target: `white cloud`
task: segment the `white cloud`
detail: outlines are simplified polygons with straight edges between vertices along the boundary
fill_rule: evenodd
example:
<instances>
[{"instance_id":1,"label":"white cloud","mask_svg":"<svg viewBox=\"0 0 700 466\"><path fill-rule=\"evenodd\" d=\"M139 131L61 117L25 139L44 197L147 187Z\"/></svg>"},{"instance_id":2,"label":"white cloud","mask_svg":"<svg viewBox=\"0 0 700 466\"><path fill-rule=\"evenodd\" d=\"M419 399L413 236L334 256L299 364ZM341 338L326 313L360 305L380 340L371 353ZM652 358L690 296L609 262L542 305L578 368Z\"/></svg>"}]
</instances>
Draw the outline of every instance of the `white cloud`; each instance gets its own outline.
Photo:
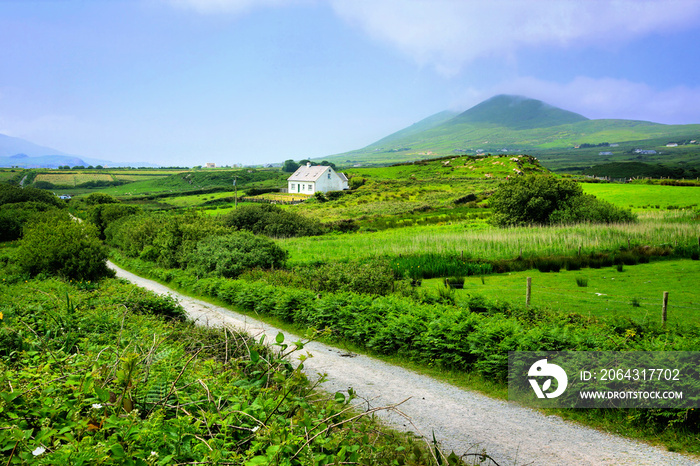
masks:
<instances>
[{"instance_id":1,"label":"white cloud","mask_svg":"<svg viewBox=\"0 0 700 466\"><path fill-rule=\"evenodd\" d=\"M466 64L478 58L495 56L510 58L521 48L546 45L559 47L592 45L607 47L615 43L624 42L649 33L680 29L696 23L700 15L700 3L681 0L625 0L613 1L591 0L559 0L553 1L490 0L486 2L446 0L328 0L340 17L362 28L374 38L393 45L422 65L432 65L445 75L454 74Z\"/></svg>"},{"instance_id":2,"label":"white cloud","mask_svg":"<svg viewBox=\"0 0 700 466\"><path fill-rule=\"evenodd\" d=\"M579 113L589 118L596 119L606 118L644 120L669 124L677 124L700 123L700 87L679 86L667 89L657 90L646 84L622 79L578 77L567 83L556 83L529 77L525 77L498 84L484 90L467 89L456 104L463 109L474 105L496 94L515 94L537 99L558 107Z\"/></svg>"}]
</instances>

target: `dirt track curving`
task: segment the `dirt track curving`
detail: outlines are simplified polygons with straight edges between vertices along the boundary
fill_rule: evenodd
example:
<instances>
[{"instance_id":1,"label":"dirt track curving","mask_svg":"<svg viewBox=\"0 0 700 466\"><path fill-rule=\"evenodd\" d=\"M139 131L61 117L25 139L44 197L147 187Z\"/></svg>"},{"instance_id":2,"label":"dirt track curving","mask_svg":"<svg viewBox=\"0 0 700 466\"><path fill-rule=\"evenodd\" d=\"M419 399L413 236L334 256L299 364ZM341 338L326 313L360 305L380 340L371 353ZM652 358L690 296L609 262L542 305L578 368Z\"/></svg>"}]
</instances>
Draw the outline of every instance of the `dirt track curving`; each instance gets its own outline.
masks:
<instances>
[{"instance_id":1,"label":"dirt track curving","mask_svg":"<svg viewBox=\"0 0 700 466\"><path fill-rule=\"evenodd\" d=\"M409 398L399 409L410 418L411 422L396 414L384 414L385 420L395 427L419 432L431 438L433 433L446 451L454 450L456 454L487 452L500 466L511 465L699 465L700 458L687 456L576 425L558 418L446 384L408 370L361 355L353 355L339 349L312 341L304 349L314 356L304 363L307 374L314 379L320 373L327 373L327 380L322 387L329 392L346 391L350 386L373 407L393 405ZM265 335L273 341L279 330L260 321L202 301L179 294L164 286L122 270L110 263L110 267L116 270L118 276L144 288L163 294L169 294L176 298L192 318L203 324L215 326L224 325L243 330L255 336ZM298 336L284 332L288 341L298 340Z\"/></svg>"}]
</instances>

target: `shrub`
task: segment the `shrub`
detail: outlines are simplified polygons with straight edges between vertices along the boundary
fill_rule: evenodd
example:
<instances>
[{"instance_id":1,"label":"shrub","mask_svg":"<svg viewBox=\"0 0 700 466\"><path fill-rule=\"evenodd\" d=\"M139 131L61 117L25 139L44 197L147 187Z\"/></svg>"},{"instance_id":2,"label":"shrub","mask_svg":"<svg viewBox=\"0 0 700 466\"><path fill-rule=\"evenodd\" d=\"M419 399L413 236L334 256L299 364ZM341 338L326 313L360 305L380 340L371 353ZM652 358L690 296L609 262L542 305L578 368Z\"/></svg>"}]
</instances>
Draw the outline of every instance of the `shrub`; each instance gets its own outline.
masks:
<instances>
[{"instance_id":1,"label":"shrub","mask_svg":"<svg viewBox=\"0 0 700 466\"><path fill-rule=\"evenodd\" d=\"M350 189L354 190L357 189L365 184L366 180L363 178L354 177L349 179L349 185Z\"/></svg>"},{"instance_id":2,"label":"shrub","mask_svg":"<svg viewBox=\"0 0 700 466\"><path fill-rule=\"evenodd\" d=\"M598 223L625 222L635 221L636 217L632 213L589 195L584 194L580 185L571 180L539 175L530 175L522 177L517 177L501 185L490 198L489 202L494 211L493 222L501 227L534 224L546 225L578 223L583 221Z\"/></svg>"},{"instance_id":3,"label":"shrub","mask_svg":"<svg viewBox=\"0 0 700 466\"><path fill-rule=\"evenodd\" d=\"M322 234L324 229L318 220L306 217L298 213L284 210L277 206L270 204L256 204L252 205L241 206L223 217L222 221L225 226L240 230L246 230L256 234L262 234L278 238L304 236L310 236Z\"/></svg>"},{"instance_id":4,"label":"shrub","mask_svg":"<svg viewBox=\"0 0 700 466\"><path fill-rule=\"evenodd\" d=\"M111 204L120 203L117 199L110 195L103 193L93 193L85 198L84 202L90 206L107 204Z\"/></svg>"},{"instance_id":5,"label":"shrub","mask_svg":"<svg viewBox=\"0 0 700 466\"><path fill-rule=\"evenodd\" d=\"M389 294L392 290L395 277L394 272L387 262L376 260L370 263L361 264L356 262L344 263L332 263L300 268L295 271L306 284L305 286L316 291L352 291L358 293L381 295Z\"/></svg>"},{"instance_id":6,"label":"shrub","mask_svg":"<svg viewBox=\"0 0 700 466\"><path fill-rule=\"evenodd\" d=\"M470 202L474 202L477 200L477 196L473 193L471 193L464 196L458 198L454 200L454 204L458 205Z\"/></svg>"},{"instance_id":7,"label":"shrub","mask_svg":"<svg viewBox=\"0 0 700 466\"><path fill-rule=\"evenodd\" d=\"M39 214L30 221L27 225L16 256L17 263L21 269L32 276L40 274L55 275L78 280L97 280L104 277L113 276L113 272L106 265L107 253L105 248L98 239L95 227L91 225L74 221L65 213L58 211L52 211Z\"/></svg>"},{"instance_id":8,"label":"shrub","mask_svg":"<svg viewBox=\"0 0 700 466\"><path fill-rule=\"evenodd\" d=\"M92 204L93 206L90 210L89 215L89 219L97 228L99 233L100 239L105 239L105 229L113 222L120 218L139 213L141 209L136 206L127 205L119 203L107 203L109 202Z\"/></svg>"},{"instance_id":9,"label":"shrub","mask_svg":"<svg viewBox=\"0 0 700 466\"><path fill-rule=\"evenodd\" d=\"M586 277L576 277L576 282L578 287L587 287L588 285L588 278Z\"/></svg>"},{"instance_id":10,"label":"shrub","mask_svg":"<svg viewBox=\"0 0 700 466\"><path fill-rule=\"evenodd\" d=\"M623 223L636 221L636 216L630 211L617 207L606 201L597 199L595 196L585 194L569 199L565 206L553 212L550 216L549 221L553 224L571 224L583 222L600 223Z\"/></svg>"},{"instance_id":11,"label":"shrub","mask_svg":"<svg viewBox=\"0 0 700 466\"><path fill-rule=\"evenodd\" d=\"M583 195L582 188L575 181L560 179L550 176L527 175L529 176L517 177L500 185L490 198L489 203L493 210L495 223L500 226L512 226L532 224L549 224L552 213L565 207L568 201L572 198Z\"/></svg>"},{"instance_id":12,"label":"shrub","mask_svg":"<svg viewBox=\"0 0 700 466\"><path fill-rule=\"evenodd\" d=\"M332 231L336 231L344 233L348 232L357 231L359 228L359 226L355 220L349 219L342 219L334 222L328 223L324 225Z\"/></svg>"},{"instance_id":13,"label":"shrub","mask_svg":"<svg viewBox=\"0 0 700 466\"><path fill-rule=\"evenodd\" d=\"M189 254L186 267L201 276L214 275L230 278L239 276L243 271L257 267L264 268L279 268L283 267L287 258L287 252L282 249L270 239L254 235L248 232L239 232L228 235L208 237L198 242L195 249Z\"/></svg>"},{"instance_id":14,"label":"shrub","mask_svg":"<svg viewBox=\"0 0 700 466\"><path fill-rule=\"evenodd\" d=\"M148 260L152 260L165 267L185 267L188 255L194 250L198 242L207 237L220 235L228 233L227 229L218 223L216 219L191 212L181 215L165 214L161 213L125 216L111 222L105 229L105 238L109 244L120 249L129 257L141 257Z\"/></svg>"},{"instance_id":15,"label":"shrub","mask_svg":"<svg viewBox=\"0 0 700 466\"><path fill-rule=\"evenodd\" d=\"M0 241L12 241L18 239L22 236L22 227L30 218L38 213L52 209L56 209L53 205L34 201L26 201L17 203L0 205Z\"/></svg>"},{"instance_id":16,"label":"shrub","mask_svg":"<svg viewBox=\"0 0 700 466\"><path fill-rule=\"evenodd\" d=\"M20 188L20 187L7 184L0 184L0 205L24 202L33 201L63 208L67 204L51 193L44 190L38 189L31 187Z\"/></svg>"},{"instance_id":17,"label":"shrub","mask_svg":"<svg viewBox=\"0 0 700 466\"><path fill-rule=\"evenodd\" d=\"M349 191L330 191L326 193L326 198L331 201L339 199L343 196Z\"/></svg>"},{"instance_id":18,"label":"shrub","mask_svg":"<svg viewBox=\"0 0 700 466\"><path fill-rule=\"evenodd\" d=\"M130 293L124 304L127 308L136 313L150 315L157 315L182 321L185 321L186 313L175 298L169 295L160 295L140 290Z\"/></svg>"}]
</instances>

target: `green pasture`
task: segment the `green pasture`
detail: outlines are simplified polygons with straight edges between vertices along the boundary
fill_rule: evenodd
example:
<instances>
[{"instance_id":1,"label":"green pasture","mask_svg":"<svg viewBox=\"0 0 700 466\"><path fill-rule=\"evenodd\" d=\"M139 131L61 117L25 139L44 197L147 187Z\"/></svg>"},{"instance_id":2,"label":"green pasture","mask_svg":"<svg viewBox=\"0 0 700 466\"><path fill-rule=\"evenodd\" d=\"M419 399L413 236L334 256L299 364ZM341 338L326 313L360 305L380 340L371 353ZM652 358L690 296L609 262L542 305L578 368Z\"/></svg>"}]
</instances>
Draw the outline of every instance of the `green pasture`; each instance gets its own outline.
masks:
<instances>
[{"instance_id":1,"label":"green pasture","mask_svg":"<svg viewBox=\"0 0 700 466\"><path fill-rule=\"evenodd\" d=\"M543 273L536 270L486 276L482 278L474 276L466 278L463 290L455 290L457 301L465 300L472 296L480 295L491 301L506 301L517 306L524 306L527 277L532 277L531 306L556 309L564 313L576 313L588 316L611 317L615 316L632 318L636 320L660 321L663 292L669 292L668 311L668 324L700 324L700 296L697 286L700 281L700 261L684 260L670 260L624 267L621 273L614 267ZM430 289L444 286L441 279L423 280L422 287ZM577 284L577 278L587 279L587 286L583 287Z\"/></svg>"},{"instance_id":2,"label":"green pasture","mask_svg":"<svg viewBox=\"0 0 700 466\"><path fill-rule=\"evenodd\" d=\"M17 176L17 173L16 169L0 169L0 183L4 183L9 181Z\"/></svg>"},{"instance_id":3,"label":"green pasture","mask_svg":"<svg viewBox=\"0 0 700 466\"><path fill-rule=\"evenodd\" d=\"M581 185L585 193L590 194L624 208L630 208L634 210L679 208L698 207L700 203L700 187L684 186L671 186L639 184L630 183L626 184L614 183L582 183Z\"/></svg>"},{"instance_id":4,"label":"green pasture","mask_svg":"<svg viewBox=\"0 0 700 466\"><path fill-rule=\"evenodd\" d=\"M316 261L327 261L329 257L337 261L361 260L381 256L393 257L402 254L429 254L464 255L465 258L491 260L515 258L522 253L523 257L538 257L546 255L576 255L580 246L583 254L604 251L610 251L629 246L693 245L697 244L699 233L698 225L683 213L671 212L666 214L652 213L642 216L637 224L584 224L568 226L500 228L492 227L479 218L460 222L390 229L381 231L324 235L325 236L281 239L280 244L290 252L290 264L312 263Z\"/></svg>"},{"instance_id":5,"label":"green pasture","mask_svg":"<svg viewBox=\"0 0 700 466\"><path fill-rule=\"evenodd\" d=\"M176 196L165 199L162 202L175 207L182 208L198 207L208 201L212 201L223 198L235 196L233 190L230 192L220 192L204 194Z\"/></svg>"}]
</instances>

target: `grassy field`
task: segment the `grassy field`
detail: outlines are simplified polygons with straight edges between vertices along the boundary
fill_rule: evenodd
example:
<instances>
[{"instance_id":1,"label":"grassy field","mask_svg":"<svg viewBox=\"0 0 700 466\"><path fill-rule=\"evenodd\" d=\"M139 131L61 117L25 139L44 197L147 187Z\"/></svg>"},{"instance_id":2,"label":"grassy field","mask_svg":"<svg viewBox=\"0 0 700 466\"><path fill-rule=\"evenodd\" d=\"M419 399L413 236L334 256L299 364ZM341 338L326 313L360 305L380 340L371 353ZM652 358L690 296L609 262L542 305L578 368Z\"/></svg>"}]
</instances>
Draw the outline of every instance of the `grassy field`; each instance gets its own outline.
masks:
<instances>
[{"instance_id":1,"label":"grassy field","mask_svg":"<svg viewBox=\"0 0 700 466\"><path fill-rule=\"evenodd\" d=\"M688 220L688 216L682 213L670 215L646 214L638 224L607 225L603 224L547 227L523 227L504 229L489 226L481 219L450 224L410 227L374 232L328 235L316 237L281 239L280 244L289 251L291 263L307 263L319 260L320 255L333 257L338 261L405 254L432 253L461 255L462 251L465 257L490 260L515 258L522 252L523 257L534 257L542 255L575 255L580 245L583 253L618 249L627 246L629 240L631 246L646 245L657 246L667 244L697 244L698 224Z\"/></svg>"},{"instance_id":2,"label":"grassy field","mask_svg":"<svg viewBox=\"0 0 700 466\"><path fill-rule=\"evenodd\" d=\"M600 183L583 183L582 186L585 193L590 194L624 208L630 208L635 211L647 209L667 209L671 206L677 208L699 207L700 203L700 187L672 186L637 184Z\"/></svg>"},{"instance_id":3,"label":"grassy field","mask_svg":"<svg viewBox=\"0 0 700 466\"><path fill-rule=\"evenodd\" d=\"M456 291L456 300L466 300L469 296L480 295L492 301L506 301L517 306L525 306L526 277L532 277L531 305L536 307L553 308L565 313L572 312L587 316L611 317L615 316L628 317L638 320L660 321L662 296L664 291L669 291L668 323L681 325L685 323L700 324L700 296L697 292L696 285L700 276L700 261L684 260L670 260L624 267L622 272L618 272L615 267L543 273L533 270L486 276L482 284L481 277L466 277L464 289ZM424 280L422 286L426 288L443 287L441 279ZM578 286L577 279L586 279L587 287Z\"/></svg>"},{"instance_id":4,"label":"grassy field","mask_svg":"<svg viewBox=\"0 0 700 466\"><path fill-rule=\"evenodd\" d=\"M76 186L76 185L92 181L114 181L114 177L110 174L97 172L70 172L68 173L59 172L55 173L41 173L37 175L34 181L39 182L43 181L51 183L55 185L68 186Z\"/></svg>"}]
</instances>

